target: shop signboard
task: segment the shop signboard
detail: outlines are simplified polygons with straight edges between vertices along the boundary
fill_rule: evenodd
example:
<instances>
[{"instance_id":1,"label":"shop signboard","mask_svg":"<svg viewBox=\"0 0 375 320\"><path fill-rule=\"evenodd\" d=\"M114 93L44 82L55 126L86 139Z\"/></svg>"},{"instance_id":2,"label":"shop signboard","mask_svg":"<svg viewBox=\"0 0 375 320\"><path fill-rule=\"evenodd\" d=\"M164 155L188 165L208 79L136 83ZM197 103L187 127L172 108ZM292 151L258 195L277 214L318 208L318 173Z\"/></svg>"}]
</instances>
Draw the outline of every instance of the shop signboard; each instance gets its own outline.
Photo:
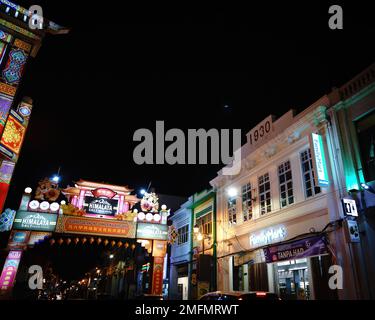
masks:
<instances>
[{"instance_id":1,"label":"shop signboard","mask_svg":"<svg viewBox=\"0 0 375 320\"><path fill-rule=\"evenodd\" d=\"M269 263L298 259L314 256L323 255L328 253L326 244L323 236L314 236L312 237L306 238L299 240L294 241L290 243L274 246L268 247L263 249L265 257L266 262Z\"/></svg>"},{"instance_id":2,"label":"shop signboard","mask_svg":"<svg viewBox=\"0 0 375 320\"><path fill-rule=\"evenodd\" d=\"M35 212L23 211L18 211L14 220L13 227L15 229L20 230L43 231L47 231L51 232L55 230L58 214L46 213Z\"/></svg>"},{"instance_id":3,"label":"shop signboard","mask_svg":"<svg viewBox=\"0 0 375 320\"><path fill-rule=\"evenodd\" d=\"M81 234L103 236L119 237L128 238L135 238L135 223L132 221L105 219L61 215L58 220L56 232L61 233L66 233Z\"/></svg>"},{"instance_id":4,"label":"shop signboard","mask_svg":"<svg viewBox=\"0 0 375 320\"><path fill-rule=\"evenodd\" d=\"M11 250L9 252L4 265L0 278L0 292L5 292L13 287L18 268L21 258L22 254L22 250Z\"/></svg>"},{"instance_id":5,"label":"shop signboard","mask_svg":"<svg viewBox=\"0 0 375 320\"><path fill-rule=\"evenodd\" d=\"M52 235L52 233L48 232L38 232L32 231L34 232L31 232L28 243L27 242L28 246L32 246L39 242L45 241L44 240Z\"/></svg>"},{"instance_id":6,"label":"shop signboard","mask_svg":"<svg viewBox=\"0 0 375 320\"><path fill-rule=\"evenodd\" d=\"M283 225L279 225L279 226L270 227L250 234L249 240L250 242L250 247L253 248L259 247L270 244L282 241L283 240L287 237L287 230Z\"/></svg>"},{"instance_id":7,"label":"shop signboard","mask_svg":"<svg viewBox=\"0 0 375 320\"><path fill-rule=\"evenodd\" d=\"M9 158L14 161L16 160L20 150L24 137L26 129L15 116L9 115L2 134L0 141L0 150L3 154Z\"/></svg>"},{"instance_id":8,"label":"shop signboard","mask_svg":"<svg viewBox=\"0 0 375 320\"><path fill-rule=\"evenodd\" d=\"M323 187L327 187L329 183L328 175L327 170L327 166L325 156L323 143L322 136L314 133L311 134L310 141L312 148L311 148L313 156L313 162L316 174L315 177L318 186Z\"/></svg>"},{"instance_id":9,"label":"shop signboard","mask_svg":"<svg viewBox=\"0 0 375 320\"><path fill-rule=\"evenodd\" d=\"M143 223L138 223L137 230L137 238L141 239L158 240L168 240L168 226L166 225L161 224Z\"/></svg>"}]
</instances>

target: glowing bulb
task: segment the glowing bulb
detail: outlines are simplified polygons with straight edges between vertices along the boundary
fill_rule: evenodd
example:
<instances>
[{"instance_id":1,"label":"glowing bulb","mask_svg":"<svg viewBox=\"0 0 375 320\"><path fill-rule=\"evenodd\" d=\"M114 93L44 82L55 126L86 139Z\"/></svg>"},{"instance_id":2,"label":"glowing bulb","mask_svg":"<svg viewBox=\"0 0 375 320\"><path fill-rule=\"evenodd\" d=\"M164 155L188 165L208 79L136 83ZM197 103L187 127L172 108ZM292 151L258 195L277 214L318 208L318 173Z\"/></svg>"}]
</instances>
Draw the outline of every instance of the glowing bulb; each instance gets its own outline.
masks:
<instances>
[{"instance_id":1,"label":"glowing bulb","mask_svg":"<svg viewBox=\"0 0 375 320\"><path fill-rule=\"evenodd\" d=\"M162 210L166 210L167 208L167 207L164 203L161 207Z\"/></svg>"},{"instance_id":2,"label":"glowing bulb","mask_svg":"<svg viewBox=\"0 0 375 320\"><path fill-rule=\"evenodd\" d=\"M198 241L202 241L203 240L203 236L200 232L197 237Z\"/></svg>"},{"instance_id":3,"label":"glowing bulb","mask_svg":"<svg viewBox=\"0 0 375 320\"><path fill-rule=\"evenodd\" d=\"M233 197L237 196L237 190L234 188L229 188L227 191L227 193L229 197Z\"/></svg>"},{"instance_id":4,"label":"glowing bulb","mask_svg":"<svg viewBox=\"0 0 375 320\"><path fill-rule=\"evenodd\" d=\"M33 191L32 190L30 187L26 187L28 188L25 188L24 192L27 194L29 194Z\"/></svg>"}]
</instances>

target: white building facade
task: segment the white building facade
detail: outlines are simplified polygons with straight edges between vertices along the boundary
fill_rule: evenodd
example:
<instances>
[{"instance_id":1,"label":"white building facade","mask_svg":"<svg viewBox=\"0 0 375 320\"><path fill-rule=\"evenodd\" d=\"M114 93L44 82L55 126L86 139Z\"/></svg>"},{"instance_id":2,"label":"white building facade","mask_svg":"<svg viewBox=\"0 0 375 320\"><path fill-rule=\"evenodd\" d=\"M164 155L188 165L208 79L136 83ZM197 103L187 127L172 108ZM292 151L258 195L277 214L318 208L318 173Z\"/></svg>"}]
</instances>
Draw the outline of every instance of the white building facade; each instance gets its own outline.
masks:
<instances>
[{"instance_id":1,"label":"white building facade","mask_svg":"<svg viewBox=\"0 0 375 320\"><path fill-rule=\"evenodd\" d=\"M169 299L187 300L189 297L189 287L190 283L189 276L189 266L191 259L191 238L192 228L191 224L192 216L192 197L190 197L188 201L181 205L180 209L175 212L173 216L169 218L178 234L177 238L174 244L171 245L169 289Z\"/></svg>"},{"instance_id":2,"label":"white building facade","mask_svg":"<svg viewBox=\"0 0 375 320\"><path fill-rule=\"evenodd\" d=\"M348 246L345 239L345 231L342 227L343 212L338 192L341 187L339 182L337 166L330 136L330 124L325 113L330 104L329 98L324 96L298 115L292 109L277 120L271 115L247 133L247 143L241 147L241 170L239 174L231 176L223 175L222 169L211 182L217 193L217 290L266 291L278 293L283 299L356 299L355 267L352 263ZM339 265L342 269L344 289L336 290L329 288L329 269L331 265Z\"/></svg>"}]
</instances>

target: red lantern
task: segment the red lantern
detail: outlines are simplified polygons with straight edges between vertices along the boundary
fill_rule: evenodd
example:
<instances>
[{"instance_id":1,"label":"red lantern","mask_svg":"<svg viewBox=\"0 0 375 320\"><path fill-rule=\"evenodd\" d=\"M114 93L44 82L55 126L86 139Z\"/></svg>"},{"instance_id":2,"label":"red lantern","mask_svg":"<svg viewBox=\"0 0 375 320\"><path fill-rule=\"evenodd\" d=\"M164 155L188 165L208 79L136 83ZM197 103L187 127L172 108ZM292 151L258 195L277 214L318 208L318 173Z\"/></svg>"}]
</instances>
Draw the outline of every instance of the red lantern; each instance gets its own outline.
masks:
<instances>
[{"instance_id":1,"label":"red lantern","mask_svg":"<svg viewBox=\"0 0 375 320\"><path fill-rule=\"evenodd\" d=\"M67 237L66 242L68 245L71 243L71 239L69 238L68 239Z\"/></svg>"},{"instance_id":2,"label":"red lantern","mask_svg":"<svg viewBox=\"0 0 375 320\"><path fill-rule=\"evenodd\" d=\"M79 240L79 238L75 238L74 240L75 244L78 244Z\"/></svg>"},{"instance_id":3,"label":"red lantern","mask_svg":"<svg viewBox=\"0 0 375 320\"><path fill-rule=\"evenodd\" d=\"M52 245L55 243L55 239L52 238L52 240L51 238L49 242L51 246Z\"/></svg>"},{"instance_id":4,"label":"red lantern","mask_svg":"<svg viewBox=\"0 0 375 320\"><path fill-rule=\"evenodd\" d=\"M59 245L63 245L62 244L64 241L61 237L58 241Z\"/></svg>"},{"instance_id":5,"label":"red lantern","mask_svg":"<svg viewBox=\"0 0 375 320\"><path fill-rule=\"evenodd\" d=\"M121 247L122 246L122 242L120 240L117 244L118 247Z\"/></svg>"},{"instance_id":6,"label":"red lantern","mask_svg":"<svg viewBox=\"0 0 375 320\"><path fill-rule=\"evenodd\" d=\"M92 236L89 241L91 245L94 241L94 238Z\"/></svg>"},{"instance_id":7,"label":"red lantern","mask_svg":"<svg viewBox=\"0 0 375 320\"><path fill-rule=\"evenodd\" d=\"M86 244L87 239L84 237L82 240L83 245L85 242Z\"/></svg>"},{"instance_id":8,"label":"red lantern","mask_svg":"<svg viewBox=\"0 0 375 320\"><path fill-rule=\"evenodd\" d=\"M97 239L97 244L99 245L102 241L102 239L100 238Z\"/></svg>"}]
</instances>

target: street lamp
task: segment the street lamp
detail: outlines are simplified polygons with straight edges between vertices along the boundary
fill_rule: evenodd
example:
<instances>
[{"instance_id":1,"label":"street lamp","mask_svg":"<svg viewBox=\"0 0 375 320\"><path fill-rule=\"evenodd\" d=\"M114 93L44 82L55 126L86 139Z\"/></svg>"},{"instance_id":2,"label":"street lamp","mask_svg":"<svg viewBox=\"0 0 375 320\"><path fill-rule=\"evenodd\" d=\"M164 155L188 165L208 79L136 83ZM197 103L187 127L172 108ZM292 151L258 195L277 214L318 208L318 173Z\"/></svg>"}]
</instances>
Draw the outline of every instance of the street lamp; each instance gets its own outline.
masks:
<instances>
[{"instance_id":1,"label":"street lamp","mask_svg":"<svg viewBox=\"0 0 375 320\"><path fill-rule=\"evenodd\" d=\"M196 223L193 228L193 230L194 234L198 234L199 232L199 227Z\"/></svg>"}]
</instances>

